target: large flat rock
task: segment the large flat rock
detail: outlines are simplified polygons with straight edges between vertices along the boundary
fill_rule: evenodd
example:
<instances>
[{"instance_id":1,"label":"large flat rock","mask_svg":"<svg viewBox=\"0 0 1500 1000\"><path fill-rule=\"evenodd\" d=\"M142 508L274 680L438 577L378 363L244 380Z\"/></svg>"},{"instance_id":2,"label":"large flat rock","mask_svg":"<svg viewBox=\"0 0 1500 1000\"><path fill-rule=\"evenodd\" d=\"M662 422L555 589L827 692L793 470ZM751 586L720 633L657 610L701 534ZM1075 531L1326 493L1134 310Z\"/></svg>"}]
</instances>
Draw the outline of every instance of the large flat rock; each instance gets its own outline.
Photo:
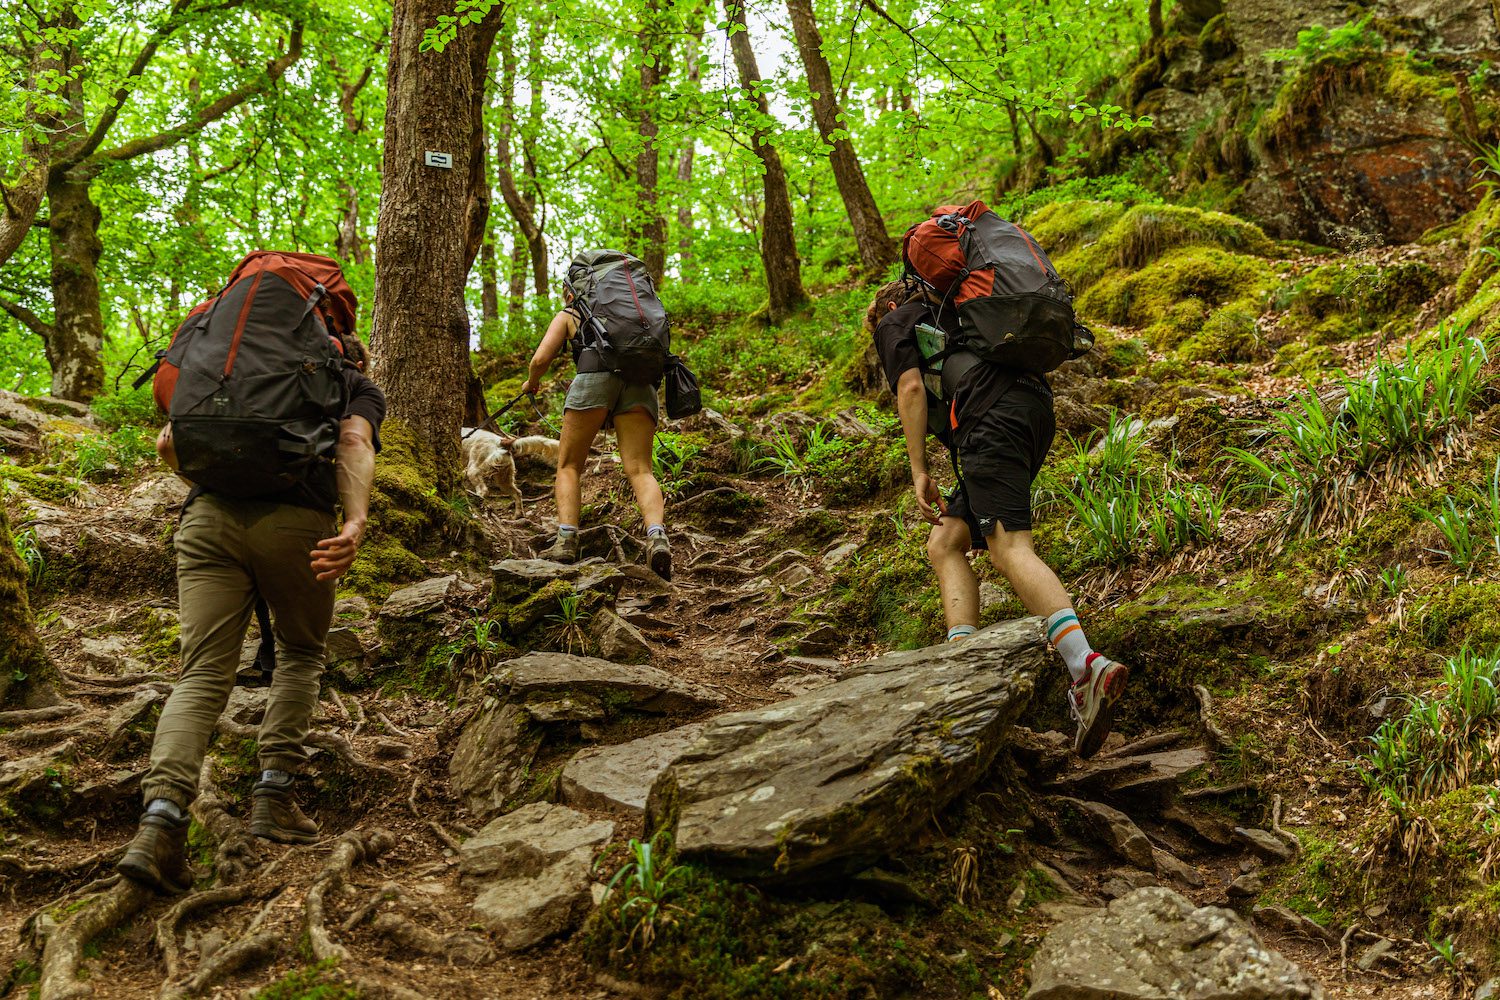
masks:
<instances>
[{"instance_id":1,"label":"large flat rock","mask_svg":"<svg viewBox=\"0 0 1500 1000\"><path fill-rule=\"evenodd\" d=\"M1219 907L1200 907L1170 889L1155 886L1138 889L1100 909L1062 922L1049 932L1033 958L1028 1000L1278 1000L1321 1000L1323 990L1294 964L1264 945L1236 913Z\"/></svg>"},{"instance_id":2,"label":"large flat rock","mask_svg":"<svg viewBox=\"0 0 1500 1000\"><path fill-rule=\"evenodd\" d=\"M704 730L705 724L695 723L620 744L587 749L579 752L564 767L561 777L563 801L584 807L625 810L636 813L643 812L651 788L659 775L685 753Z\"/></svg>"},{"instance_id":3,"label":"large flat rock","mask_svg":"<svg viewBox=\"0 0 1500 1000\"><path fill-rule=\"evenodd\" d=\"M511 698L518 701L551 700L560 695L592 695L614 705L654 713L691 712L723 704L722 696L702 686L679 678L662 670L644 665L614 663L603 659L553 652L535 652L497 665L491 676L491 685L508 692Z\"/></svg>"},{"instance_id":4,"label":"large flat rock","mask_svg":"<svg viewBox=\"0 0 1500 1000\"><path fill-rule=\"evenodd\" d=\"M920 820L941 807L983 775L1003 741L1006 728L1029 700L1036 675L1048 664L1040 619L1025 619L992 627L963 642L888 654L859 666L835 684L762 708L720 716L711 722L694 746L658 779L648 801L648 830L675 817L675 843L682 857L706 863L732 876L767 881L796 881L857 870L902 846Z\"/></svg>"}]
</instances>

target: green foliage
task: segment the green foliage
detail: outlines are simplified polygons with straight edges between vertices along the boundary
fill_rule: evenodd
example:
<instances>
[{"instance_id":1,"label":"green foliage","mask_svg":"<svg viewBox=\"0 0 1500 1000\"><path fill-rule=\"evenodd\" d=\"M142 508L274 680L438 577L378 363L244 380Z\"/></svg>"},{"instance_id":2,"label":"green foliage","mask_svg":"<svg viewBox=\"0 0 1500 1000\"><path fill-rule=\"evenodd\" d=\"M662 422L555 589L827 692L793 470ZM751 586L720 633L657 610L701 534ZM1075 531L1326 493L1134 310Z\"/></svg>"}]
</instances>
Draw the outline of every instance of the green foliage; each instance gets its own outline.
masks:
<instances>
[{"instance_id":1,"label":"green foliage","mask_svg":"<svg viewBox=\"0 0 1500 1000\"><path fill-rule=\"evenodd\" d=\"M670 836L660 832L647 841L630 838L628 845L628 859L609 881L601 911L601 919L615 922L618 933L623 934L622 951L643 952L650 948L659 930L676 919L673 911L681 911L669 903L675 891L674 884L682 881L687 868L670 864L672 855Z\"/></svg>"},{"instance_id":2,"label":"green foliage","mask_svg":"<svg viewBox=\"0 0 1500 1000\"><path fill-rule=\"evenodd\" d=\"M1348 516L1357 498L1356 489L1362 476L1399 458L1425 455L1449 433L1466 425L1490 380L1484 371L1488 356L1485 344L1449 324L1426 349L1410 343L1403 359L1378 361L1362 379L1338 373L1335 382L1345 397L1329 409L1312 387L1291 399L1288 410L1279 412L1259 433L1271 443L1258 451L1230 447L1231 457L1250 475L1253 487L1289 505L1292 530L1306 533L1329 516Z\"/></svg>"},{"instance_id":3,"label":"green foliage","mask_svg":"<svg viewBox=\"0 0 1500 1000\"><path fill-rule=\"evenodd\" d=\"M34 587L40 583L46 568L46 560L38 542L34 529L25 528L13 533L11 542L26 568L30 585Z\"/></svg>"},{"instance_id":4,"label":"green foliage","mask_svg":"<svg viewBox=\"0 0 1500 1000\"><path fill-rule=\"evenodd\" d=\"M1368 788L1394 802L1433 797L1463 786L1493 781L1500 776L1500 699L1495 686L1500 674L1500 651L1483 655L1466 648L1445 662L1439 691L1409 697L1407 712L1386 721L1369 741L1370 745L1360 763L1360 773Z\"/></svg>"},{"instance_id":5,"label":"green foliage","mask_svg":"<svg viewBox=\"0 0 1500 1000\"><path fill-rule=\"evenodd\" d=\"M337 960L329 959L305 968L291 970L278 980L256 991L253 995L253 1000L358 1000L360 994L353 984L339 974Z\"/></svg>"},{"instance_id":6,"label":"green foliage","mask_svg":"<svg viewBox=\"0 0 1500 1000\"><path fill-rule=\"evenodd\" d=\"M1268 50L1264 55L1266 59L1274 61L1290 61L1306 64L1330 58L1350 58L1371 50L1378 50L1384 47L1384 38L1372 27L1373 15L1368 15L1356 21L1352 20L1332 29L1319 25L1300 30L1297 35L1297 45L1291 49Z\"/></svg>"},{"instance_id":7,"label":"green foliage","mask_svg":"<svg viewBox=\"0 0 1500 1000\"><path fill-rule=\"evenodd\" d=\"M704 451L701 445L688 439L683 435L659 431L653 439L652 459L653 470L664 493L669 497L677 495L692 486L697 473L690 469Z\"/></svg>"},{"instance_id":8,"label":"green foliage","mask_svg":"<svg viewBox=\"0 0 1500 1000\"><path fill-rule=\"evenodd\" d=\"M68 469L72 474L85 479L111 478L130 472L148 459L155 460L155 432L128 423L107 434L85 433L53 435L49 440L49 453L55 463Z\"/></svg>"}]
</instances>

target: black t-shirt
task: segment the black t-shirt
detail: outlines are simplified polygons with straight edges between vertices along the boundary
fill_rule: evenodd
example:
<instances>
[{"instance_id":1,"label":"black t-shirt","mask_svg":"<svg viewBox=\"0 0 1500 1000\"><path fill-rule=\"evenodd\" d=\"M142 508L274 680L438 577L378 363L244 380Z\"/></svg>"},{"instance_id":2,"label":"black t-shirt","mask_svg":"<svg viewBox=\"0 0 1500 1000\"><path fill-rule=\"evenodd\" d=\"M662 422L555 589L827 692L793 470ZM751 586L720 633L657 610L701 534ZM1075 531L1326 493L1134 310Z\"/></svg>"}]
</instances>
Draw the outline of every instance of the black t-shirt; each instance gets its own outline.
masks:
<instances>
[{"instance_id":1,"label":"black t-shirt","mask_svg":"<svg viewBox=\"0 0 1500 1000\"><path fill-rule=\"evenodd\" d=\"M968 353L957 353L944 360L945 374L961 371L961 375L944 379L943 406L956 405L958 424L956 440L961 447L971 430L1005 393L1017 384L1051 397L1050 389L1040 376L1015 372L981 360ZM956 318L945 312L939 320L930 304L920 300L900 306L889 312L878 322L875 334L876 349L893 392L904 371L922 368L923 358L917 342L916 327L924 323L939 327L951 336L957 325Z\"/></svg>"},{"instance_id":2,"label":"black t-shirt","mask_svg":"<svg viewBox=\"0 0 1500 1000\"><path fill-rule=\"evenodd\" d=\"M338 500L336 473L333 462L323 461L318 464L303 482L285 491L254 498L259 501L278 503L310 508L332 513L336 511ZM364 417L372 426L374 450L378 453L381 448L379 433L387 408L386 399L382 390L370 379L351 365L343 369L348 399L343 415L344 419L355 416ZM189 497L184 507L203 492L211 492L195 487Z\"/></svg>"}]
</instances>

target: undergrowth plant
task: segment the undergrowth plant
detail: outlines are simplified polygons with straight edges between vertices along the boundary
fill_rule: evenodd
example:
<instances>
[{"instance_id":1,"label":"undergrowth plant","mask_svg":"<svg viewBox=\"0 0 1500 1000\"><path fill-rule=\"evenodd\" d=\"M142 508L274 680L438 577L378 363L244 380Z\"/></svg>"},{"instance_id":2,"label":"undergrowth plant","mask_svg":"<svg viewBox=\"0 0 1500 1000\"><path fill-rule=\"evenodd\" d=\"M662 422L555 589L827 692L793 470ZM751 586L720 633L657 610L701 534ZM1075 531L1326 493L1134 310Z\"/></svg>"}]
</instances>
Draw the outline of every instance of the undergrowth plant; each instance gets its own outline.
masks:
<instances>
[{"instance_id":1,"label":"undergrowth plant","mask_svg":"<svg viewBox=\"0 0 1500 1000\"><path fill-rule=\"evenodd\" d=\"M573 653L575 648L584 649L587 645L587 637L583 628L590 616L588 610L583 604L583 595L575 593L563 595L559 599L559 611L546 619L557 628L557 639L569 653Z\"/></svg>"},{"instance_id":2,"label":"undergrowth plant","mask_svg":"<svg viewBox=\"0 0 1500 1000\"><path fill-rule=\"evenodd\" d=\"M1330 404L1312 386L1291 399L1287 408L1258 430L1270 445L1257 451L1241 448L1228 448L1231 460L1250 476L1249 487L1289 506L1288 529L1305 535L1333 519L1348 518L1356 509L1365 481L1388 483L1405 471L1405 460L1426 457L1470 422L1477 402L1491 380L1483 370L1489 354L1483 341L1467 336L1464 326L1445 325L1428 351L1409 344L1402 359L1378 361L1362 379L1337 372Z\"/></svg>"},{"instance_id":3,"label":"undergrowth plant","mask_svg":"<svg viewBox=\"0 0 1500 1000\"><path fill-rule=\"evenodd\" d=\"M1386 720L1370 739L1370 745L1359 765L1361 776L1369 789L1393 803L1430 798L1466 785L1490 782L1500 776L1500 697L1496 686L1500 676L1500 650L1484 655L1465 648L1444 663L1441 687L1436 692L1410 696L1406 713Z\"/></svg>"},{"instance_id":4,"label":"undergrowth plant","mask_svg":"<svg viewBox=\"0 0 1500 1000\"><path fill-rule=\"evenodd\" d=\"M689 468L704 451L700 445L686 440L680 435L662 432L656 435L653 440L652 456L653 470L664 493L669 496L673 496L692 486L696 473Z\"/></svg>"},{"instance_id":5,"label":"undergrowth plant","mask_svg":"<svg viewBox=\"0 0 1500 1000\"><path fill-rule=\"evenodd\" d=\"M625 936L621 951L643 952L650 948L660 927L675 922L675 914L682 911L670 903L677 883L687 871L686 866L671 865L671 841L665 833L660 832L648 840L630 839L627 850L628 858L607 884L600 911L602 919L615 921Z\"/></svg>"},{"instance_id":6,"label":"undergrowth plant","mask_svg":"<svg viewBox=\"0 0 1500 1000\"><path fill-rule=\"evenodd\" d=\"M39 583L45 571L46 561L33 528L25 528L12 534L12 545L26 567L30 584L34 586Z\"/></svg>"},{"instance_id":7,"label":"undergrowth plant","mask_svg":"<svg viewBox=\"0 0 1500 1000\"><path fill-rule=\"evenodd\" d=\"M1440 509L1417 508L1423 519L1437 528L1445 544L1445 548L1428 550L1445 557L1467 577L1488 559L1491 550L1500 555L1500 461L1497 461L1483 495L1460 508L1454 495L1445 496Z\"/></svg>"}]
</instances>

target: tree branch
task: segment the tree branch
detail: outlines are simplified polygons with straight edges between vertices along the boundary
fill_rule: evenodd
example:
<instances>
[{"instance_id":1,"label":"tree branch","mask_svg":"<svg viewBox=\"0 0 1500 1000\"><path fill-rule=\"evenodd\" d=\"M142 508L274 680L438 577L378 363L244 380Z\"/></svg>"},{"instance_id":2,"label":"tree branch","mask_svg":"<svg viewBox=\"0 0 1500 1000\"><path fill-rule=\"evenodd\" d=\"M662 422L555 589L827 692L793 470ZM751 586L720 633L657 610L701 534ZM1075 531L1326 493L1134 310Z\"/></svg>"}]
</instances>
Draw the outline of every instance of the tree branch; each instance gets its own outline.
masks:
<instances>
[{"instance_id":1,"label":"tree branch","mask_svg":"<svg viewBox=\"0 0 1500 1000\"><path fill-rule=\"evenodd\" d=\"M0 296L0 311L7 313L39 337L45 340L49 339L53 330L52 325L45 322L33 312L20 304Z\"/></svg>"},{"instance_id":2,"label":"tree branch","mask_svg":"<svg viewBox=\"0 0 1500 1000\"><path fill-rule=\"evenodd\" d=\"M90 134L77 149L66 153L54 161L54 168L62 170L68 169L90 156L100 145L135 89L133 83L138 80L154 56L161 42L174 33L183 20L182 16L193 0L176 0L166 17L143 46L113 95L109 106L100 116Z\"/></svg>"},{"instance_id":3,"label":"tree branch","mask_svg":"<svg viewBox=\"0 0 1500 1000\"><path fill-rule=\"evenodd\" d=\"M251 98L269 89L302 54L303 22L293 23L288 51L268 64L265 76L242 86L224 95L214 102L201 109L185 122L151 136L129 142L96 154L95 160L124 160L170 147L190 135L194 134Z\"/></svg>"}]
</instances>

